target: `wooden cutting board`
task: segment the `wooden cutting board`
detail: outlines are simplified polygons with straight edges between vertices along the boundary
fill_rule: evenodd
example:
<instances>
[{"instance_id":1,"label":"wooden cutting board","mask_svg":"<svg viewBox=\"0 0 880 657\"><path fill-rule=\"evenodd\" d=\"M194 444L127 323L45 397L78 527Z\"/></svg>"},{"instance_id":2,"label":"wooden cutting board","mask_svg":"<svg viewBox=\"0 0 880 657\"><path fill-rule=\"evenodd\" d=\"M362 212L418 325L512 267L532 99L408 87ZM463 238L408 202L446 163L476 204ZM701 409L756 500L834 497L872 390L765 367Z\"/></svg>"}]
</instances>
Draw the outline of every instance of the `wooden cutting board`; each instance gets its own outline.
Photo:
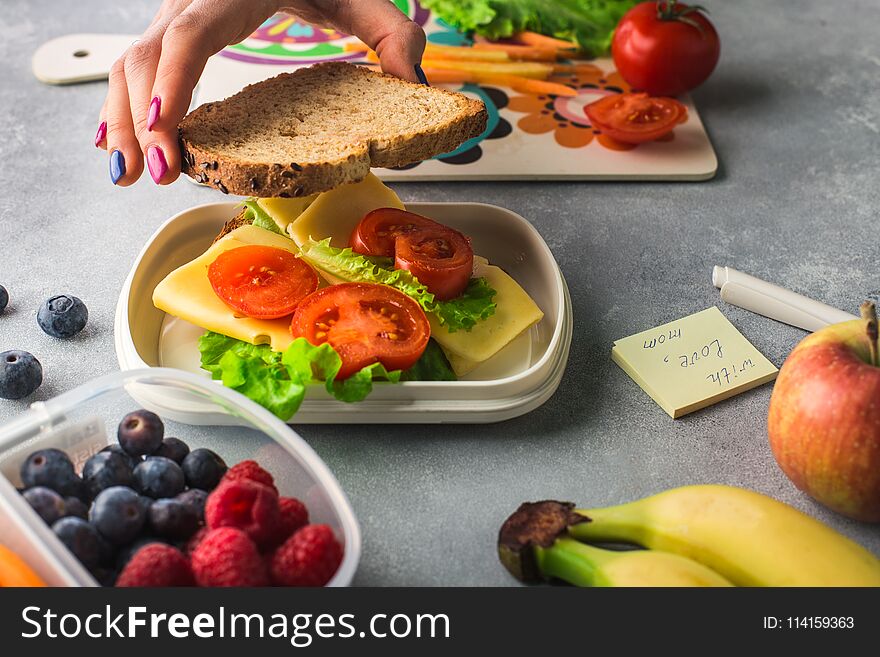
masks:
<instances>
[{"instance_id":1,"label":"wooden cutting board","mask_svg":"<svg viewBox=\"0 0 880 657\"><path fill-rule=\"evenodd\" d=\"M580 63L578 74L553 78L578 90L577 97L533 96L495 85L444 85L484 101L490 114L487 130L455 151L400 170L378 169L375 173L387 181L428 180L646 180L695 181L711 179L717 171L717 158L697 111L689 97L683 99L689 109L689 120L675 129L671 139L632 147L614 142L591 127L582 107L603 96L628 90L627 85L615 71L610 58ZM230 96L246 85L271 77L285 70L322 61L358 61L360 54L344 51L344 44L357 41L354 37L300 23L290 16L279 14L267 20L251 37L211 58L194 93L193 106ZM105 73L116 56L131 42L132 36L70 35L45 45L34 55L34 72L42 81L59 84L98 78L103 62ZM397 6L425 29L430 42L451 45L469 43L465 37L421 7L416 0L393 0Z\"/></svg>"}]
</instances>

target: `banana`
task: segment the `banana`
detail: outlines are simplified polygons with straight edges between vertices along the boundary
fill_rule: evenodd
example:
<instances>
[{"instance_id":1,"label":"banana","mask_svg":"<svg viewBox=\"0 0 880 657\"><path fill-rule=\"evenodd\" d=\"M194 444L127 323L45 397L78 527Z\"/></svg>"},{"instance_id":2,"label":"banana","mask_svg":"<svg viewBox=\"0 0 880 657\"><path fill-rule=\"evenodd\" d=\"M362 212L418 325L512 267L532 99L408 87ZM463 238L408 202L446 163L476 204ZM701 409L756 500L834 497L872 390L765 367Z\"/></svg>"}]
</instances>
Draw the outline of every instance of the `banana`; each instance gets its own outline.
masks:
<instances>
[{"instance_id":1,"label":"banana","mask_svg":"<svg viewBox=\"0 0 880 657\"><path fill-rule=\"evenodd\" d=\"M584 541L624 541L645 547L674 553L695 560L716 571L738 586L880 586L880 561L867 550L816 520L787 505L752 491L721 485L697 485L673 489L623 505L597 509L579 509L574 512L586 518L587 522L570 524L568 531L573 538Z\"/></svg>"},{"instance_id":2,"label":"banana","mask_svg":"<svg viewBox=\"0 0 880 657\"><path fill-rule=\"evenodd\" d=\"M704 565L677 555L656 551L633 550L629 551L611 551L584 544L568 536L572 523L585 523L585 519L575 513L573 504L551 500L522 504L503 524L499 532L498 543L499 559L512 575L523 582L532 583L552 578L558 578L578 586L654 586L658 587L687 586L731 586L730 582Z\"/></svg>"},{"instance_id":3,"label":"banana","mask_svg":"<svg viewBox=\"0 0 880 657\"><path fill-rule=\"evenodd\" d=\"M577 586L606 587L731 587L731 583L713 570L690 559L665 552L648 550L612 551L587 545L571 538L559 537L550 548L536 547L536 557L540 571L547 578L556 577Z\"/></svg>"}]
</instances>

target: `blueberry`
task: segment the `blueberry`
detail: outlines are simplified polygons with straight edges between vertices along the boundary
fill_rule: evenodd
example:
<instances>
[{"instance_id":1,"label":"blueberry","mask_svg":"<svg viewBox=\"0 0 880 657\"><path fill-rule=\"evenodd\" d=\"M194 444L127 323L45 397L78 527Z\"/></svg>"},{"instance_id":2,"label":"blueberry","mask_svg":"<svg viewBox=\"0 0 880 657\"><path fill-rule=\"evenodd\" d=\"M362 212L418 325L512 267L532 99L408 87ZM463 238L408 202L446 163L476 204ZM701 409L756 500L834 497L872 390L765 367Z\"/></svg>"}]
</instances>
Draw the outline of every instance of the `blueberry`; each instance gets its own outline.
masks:
<instances>
[{"instance_id":1,"label":"blueberry","mask_svg":"<svg viewBox=\"0 0 880 657\"><path fill-rule=\"evenodd\" d=\"M166 457L180 464L189 453L189 448L187 444L175 437L167 437L162 442L153 455Z\"/></svg>"},{"instance_id":2,"label":"blueberry","mask_svg":"<svg viewBox=\"0 0 880 657\"><path fill-rule=\"evenodd\" d=\"M95 527L80 518L72 517L65 517L53 524L52 529L55 534L86 568L92 568L98 565L102 558L102 547L100 538Z\"/></svg>"},{"instance_id":3,"label":"blueberry","mask_svg":"<svg viewBox=\"0 0 880 657\"><path fill-rule=\"evenodd\" d=\"M9 296L7 291L4 286L0 285L0 313L7 307L9 300Z\"/></svg>"},{"instance_id":4,"label":"blueberry","mask_svg":"<svg viewBox=\"0 0 880 657\"><path fill-rule=\"evenodd\" d=\"M158 415L149 411L143 409L127 414L120 423L117 432L118 441L120 445L129 455L136 456L151 454L157 450L162 443L164 432L164 426Z\"/></svg>"},{"instance_id":5,"label":"blueberry","mask_svg":"<svg viewBox=\"0 0 880 657\"><path fill-rule=\"evenodd\" d=\"M112 486L124 486L131 487L133 483L132 469L124 458L118 454L109 451L95 453L87 460L83 468L82 475L88 494L93 498L103 490Z\"/></svg>"},{"instance_id":6,"label":"blueberry","mask_svg":"<svg viewBox=\"0 0 880 657\"><path fill-rule=\"evenodd\" d=\"M150 456L133 470L135 488L142 494L154 499L174 497L185 489L185 479L183 471L175 462L167 458Z\"/></svg>"},{"instance_id":7,"label":"blueberry","mask_svg":"<svg viewBox=\"0 0 880 657\"><path fill-rule=\"evenodd\" d=\"M189 487L209 491L214 489L226 472L227 467L223 459L211 450L203 448L198 448L189 453L183 461L182 468L186 477L186 482Z\"/></svg>"},{"instance_id":8,"label":"blueberry","mask_svg":"<svg viewBox=\"0 0 880 657\"><path fill-rule=\"evenodd\" d=\"M86 325L88 318L88 312L86 307L80 299L71 295L57 295L46 300L41 306L37 314L37 321L42 330L49 335L58 338L69 338L80 332Z\"/></svg>"},{"instance_id":9,"label":"blueberry","mask_svg":"<svg viewBox=\"0 0 880 657\"><path fill-rule=\"evenodd\" d=\"M7 399L21 399L33 393L41 385L43 378L43 371L40 362L31 354L25 351L12 350L0 353L0 398Z\"/></svg>"},{"instance_id":10,"label":"blueberry","mask_svg":"<svg viewBox=\"0 0 880 657\"><path fill-rule=\"evenodd\" d=\"M47 525L51 526L58 520L66 515L64 499L55 491L46 487L38 486L25 490L22 495L25 499Z\"/></svg>"},{"instance_id":11,"label":"blueberry","mask_svg":"<svg viewBox=\"0 0 880 657\"><path fill-rule=\"evenodd\" d=\"M107 540L116 545L123 545L131 541L139 535L145 523L146 512L139 495L130 488L119 486L114 486L101 491L96 498L90 510L90 521Z\"/></svg>"},{"instance_id":12,"label":"blueberry","mask_svg":"<svg viewBox=\"0 0 880 657\"><path fill-rule=\"evenodd\" d=\"M203 490L195 488L191 488L177 495L175 499L191 509L196 515L200 523L204 521L204 509L208 493Z\"/></svg>"},{"instance_id":13,"label":"blueberry","mask_svg":"<svg viewBox=\"0 0 880 657\"><path fill-rule=\"evenodd\" d=\"M124 458L130 469L134 469L138 463L140 463L142 459L140 457L136 457L129 454L118 444L111 444L103 448L100 452L109 452L117 454Z\"/></svg>"},{"instance_id":14,"label":"blueberry","mask_svg":"<svg viewBox=\"0 0 880 657\"><path fill-rule=\"evenodd\" d=\"M67 454L58 449L50 448L36 451L29 455L21 467L20 474L22 481L26 487L44 486L53 489L64 497L71 496L82 498L85 493L82 480L76 475L73 464Z\"/></svg>"},{"instance_id":15,"label":"blueberry","mask_svg":"<svg viewBox=\"0 0 880 657\"><path fill-rule=\"evenodd\" d=\"M64 498L64 516L72 516L81 518L87 520L88 518L88 506L81 500L76 497L71 497Z\"/></svg>"},{"instance_id":16,"label":"blueberry","mask_svg":"<svg viewBox=\"0 0 880 657\"><path fill-rule=\"evenodd\" d=\"M200 523L198 515L191 507L175 499L161 499L153 502L149 510L148 518L152 531L159 536L174 540L184 540L189 538L198 530Z\"/></svg>"}]
</instances>

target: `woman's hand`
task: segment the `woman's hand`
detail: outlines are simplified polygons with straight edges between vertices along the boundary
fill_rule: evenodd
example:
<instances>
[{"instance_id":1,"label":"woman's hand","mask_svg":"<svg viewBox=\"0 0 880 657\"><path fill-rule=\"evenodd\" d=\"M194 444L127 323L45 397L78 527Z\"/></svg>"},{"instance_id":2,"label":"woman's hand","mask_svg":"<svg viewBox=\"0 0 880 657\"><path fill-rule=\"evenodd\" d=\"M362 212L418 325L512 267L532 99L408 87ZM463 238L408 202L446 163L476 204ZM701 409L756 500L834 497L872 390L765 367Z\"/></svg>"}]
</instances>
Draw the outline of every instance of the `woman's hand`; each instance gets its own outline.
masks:
<instances>
[{"instance_id":1,"label":"woman's hand","mask_svg":"<svg viewBox=\"0 0 880 657\"><path fill-rule=\"evenodd\" d=\"M179 176L180 166L177 126L188 110L194 88L209 57L227 46L245 39L266 19L278 11L288 12L306 21L357 36L379 54L383 70L408 80L426 82L419 65L425 44L425 33L387 0L165 0L146 32L115 62L110 72L108 94L101 112L95 143L110 152L110 175L114 185L129 186L141 176L145 159L151 176L157 184L169 184Z\"/></svg>"}]
</instances>

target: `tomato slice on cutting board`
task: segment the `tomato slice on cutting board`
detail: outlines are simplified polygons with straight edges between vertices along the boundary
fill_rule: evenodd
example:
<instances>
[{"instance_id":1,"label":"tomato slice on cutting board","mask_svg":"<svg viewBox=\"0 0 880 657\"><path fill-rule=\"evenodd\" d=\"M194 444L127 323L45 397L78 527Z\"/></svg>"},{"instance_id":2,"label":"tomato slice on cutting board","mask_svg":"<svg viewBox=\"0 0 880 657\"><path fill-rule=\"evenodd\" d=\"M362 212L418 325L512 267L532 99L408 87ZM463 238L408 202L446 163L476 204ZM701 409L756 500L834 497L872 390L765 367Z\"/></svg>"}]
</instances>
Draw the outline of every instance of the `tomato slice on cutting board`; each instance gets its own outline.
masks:
<instances>
[{"instance_id":1,"label":"tomato slice on cutting board","mask_svg":"<svg viewBox=\"0 0 880 657\"><path fill-rule=\"evenodd\" d=\"M292 317L291 332L295 338L303 337L315 346L328 342L340 355L342 364L336 380L344 380L367 365L379 362L388 370L407 369L418 360L427 345L430 335L430 325L421 307L414 299L395 289L384 285L365 283L344 283L323 288L311 294L298 305Z\"/></svg>"},{"instance_id":2,"label":"tomato slice on cutting board","mask_svg":"<svg viewBox=\"0 0 880 657\"><path fill-rule=\"evenodd\" d=\"M443 226L418 229L399 235L395 242L395 268L409 270L438 300L447 300L460 296L465 289L472 274L474 254L468 239L459 232Z\"/></svg>"},{"instance_id":3,"label":"tomato slice on cutting board","mask_svg":"<svg viewBox=\"0 0 880 657\"><path fill-rule=\"evenodd\" d=\"M214 291L229 307L245 316L258 319L274 319L291 315L299 302L318 288L318 278L316 272L306 263L292 253L283 249L259 245L247 245L222 252L208 268L208 277Z\"/></svg>"},{"instance_id":4,"label":"tomato slice on cutting board","mask_svg":"<svg viewBox=\"0 0 880 657\"><path fill-rule=\"evenodd\" d=\"M426 217L396 208L387 207L376 209L366 214L356 227L350 238L350 245L354 252L366 255L394 257L395 240L398 236L420 228L431 227L446 228L440 224Z\"/></svg>"},{"instance_id":5,"label":"tomato slice on cutting board","mask_svg":"<svg viewBox=\"0 0 880 657\"><path fill-rule=\"evenodd\" d=\"M586 106L584 111L594 127L613 139L627 143L636 144L655 140L670 133L674 127L687 120L687 108L675 99L662 97L652 97L645 93L624 93L607 96Z\"/></svg>"}]
</instances>

